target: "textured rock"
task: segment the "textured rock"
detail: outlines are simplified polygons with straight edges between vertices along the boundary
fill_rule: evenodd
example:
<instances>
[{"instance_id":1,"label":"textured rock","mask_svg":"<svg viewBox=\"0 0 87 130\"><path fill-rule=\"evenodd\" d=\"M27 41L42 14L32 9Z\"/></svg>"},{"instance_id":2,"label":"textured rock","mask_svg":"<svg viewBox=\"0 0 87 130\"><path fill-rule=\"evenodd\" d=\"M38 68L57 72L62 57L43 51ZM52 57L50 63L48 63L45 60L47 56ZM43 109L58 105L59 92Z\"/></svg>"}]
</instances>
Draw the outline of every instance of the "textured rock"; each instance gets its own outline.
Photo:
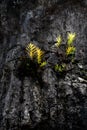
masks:
<instances>
[{"instance_id":1,"label":"textured rock","mask_svg":"<svg viewBox=\"0 0 87 130\"><path fill-rule=\"evenodd\" d=\"M72 129L73 130L77 129L78 130L86 130L87 128L87 67L87 8L87 4L86 0L81 1L79 0L77 2L73 0L69 1L70 0L40 0L36 1L28 0L22 1L24 0L8 0L6 1L1 1L0 6L0 67L0 130L22 130L34 129L41 130L39 129L47 130L51 129L68 130ZM31 41L38 46L44 50L49 52L47 56L49 62L52 64L56 63L58 60L52 52L50 52L50 48L55 42L56 37L61 34L63 38L63 43L66 43L67 32L76 32L77 36L75 43L76 49L76 60L79 62L75 64L74 69L69 71L61 76L56 73L50 66L46 66L40 73L36 70L32 73L23 66L21 70L18 66L22 63L18 58L25 55L24 50L27 44Z\"/></svg>"}]
</instances>

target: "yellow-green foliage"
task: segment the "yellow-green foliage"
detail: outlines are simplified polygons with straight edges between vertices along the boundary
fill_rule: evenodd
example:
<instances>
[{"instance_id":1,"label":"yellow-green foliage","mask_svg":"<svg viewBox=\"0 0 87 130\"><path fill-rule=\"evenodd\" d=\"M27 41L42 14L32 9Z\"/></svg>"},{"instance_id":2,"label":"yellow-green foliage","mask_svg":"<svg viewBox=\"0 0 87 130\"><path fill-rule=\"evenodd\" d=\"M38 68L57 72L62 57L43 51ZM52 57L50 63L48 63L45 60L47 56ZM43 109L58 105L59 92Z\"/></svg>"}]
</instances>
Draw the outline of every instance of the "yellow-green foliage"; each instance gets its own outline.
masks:
<instances>
[{"instance_id":1,"label":"yellow-green foliage","mask_svg":"<svg viewBox=\"0 0 87 130\"><path fill-rule=\"evenodd\" d=\"M42 59L44 54L44 51L43 51L38 47L32 43L31 43L29 44L28 44L26 48L27 52L27 53L32 60L35 59L36 59L37 63L40 64L42 63ZM44 64L45 64L45 63L44 62Z\"/></svg>"},{"instance_id":2,"label":"yellow-green foliage","mask_svg":"<svg viewBox=\"0 0 87 130\"><path fill-rule=\"evenodd\" d=\"M33 59L36 54L36 46L32 43L31 43L27 45L26 49L28 54L31 59Z\"/></svg>"},{"instance_id":3,"label":"yellow-green foliage","mask_svg":"<svg viewBox=\"0 0 87 130\"><path fill-rule=\"evenodd\" d=\"M76 49L74 46L71 46L67 47L66 51L66 55L70 55L75 53Z\"/></svg>"},{"instance_id":4,"label":"yellow-green foliage","mask_svg":"<svg viewBox=\"0 0 87 130\"><path fill-rule=\"evenodd\" d=\"M74 59L73 55L74 56L73 54L75 54L76 49L73 44L74 41L76 37L76 34L74 33L68 33L67 38L67 43L65 47L65 51L61 53L65 54L63 53L65 53L66 57L67 55L66 59L67 57L66 61L68 58L68 56L72 55L70 63L71 61L73 64ZM66 69L66 65L68 64L65 63L63 63L59 65L57 64L53 67L55 67L55 71L62 72ZM55 44L56 47L60 47L62 42L62 37L59 35L57 39L57 42Z\"/></svg>"},{"instance_id":5,"label":"yellow-green foliage","mask_svg":"<svg viewBox=\"0 0 87 130\"><path fill-rule=\"evenodd\" d=\"M55 65L54 66L55 71L62 72L67 68L67 64L66 60L67 62L69 57L69 62L73 63L74 59L74 55L72 54L75 54L76 49L73 44L74 39L75 41L76 35L75 33L68 33L67 38L67 42L65 46L61 46L62 44L62 38L60 34L56 39L55 47L56 47L58 52L59 49L59 47L61 51L63 56L66 58L64 59L65 58L59 60L63 62ZM42 50L38 47L32 43L29 43L26 48L27 53L29 57L32 61L35 61L38 65L39 63L39 67L43 67L47 65L48 63L47 61L43 61L43 59L45 59L44 55L45 55L43 50ZM60 54L58 53L56 54L58 54L58 58L62 58ZM65 49L65 50L63 49L62 51L62 47L66 48ZM71 55L71 60L70 58Z\"/></svg>"},{"instance_id":6,"label":"yellow-green foliage","mask_svg":"<svg viewBox=\"0 0 87 130\"><path fill-rule=\"evenodd\" d=\"M74 39L75 41L76 35L75 33L68 33L67 40L67 44L66 53L67 57L68 55L72 55L75 54L76 49L73 44Z\"/></svg>"},{"instance_id":7,"label":"yellow-green foliage","mask_svg":"<svg viewBox=\"0 0 87 130\"><path fill-rule=\"evenodd\" d=\"M41 49L37 48L37 62L39 65L42 61L42 58L44 53Z\"/></svg>"},{"instance_id":8,"label":"yellow-green foliage","mask_svg":"<svg viewBox=\"0 0 87 130\"><path fill-rule=\"evenodd\" d=\"M56 39L56 41L55 46L58 47L60 46L62 42L62 38L60 34Z\"/></svg>"},{"instance_id":9,"label":"yellow-green foliage","mask_svg":"<svg viewBox=\"0 0 87 130\"><path fill-rule=\"evenodd\" d=\"M69 46L71 46L76 37L76 33L68 33L67 40L68 47Z\"/></svg>"},{"instance_id":10,"label":"yellow-green foliage","mask_svg":"<svg viewBox=\"0 0 87 130\"><path fill-rule=\"evenodd\" d=\"M41 63L40 66L41 67L43 67L48 63L45 61Z\"/></svg>"},{"instance_id":11,"label":"yellow-green foliage","mask_svg":"<svg viewBox=\"0 0 87 130\"><path fill-rule=\"evenodd\" d=\"M67 65L63 63L63 64L60 65L56 64L55 67L55 71L57 71L61 72L65 70L66 66Z\"/></svg>"}]
</instances>

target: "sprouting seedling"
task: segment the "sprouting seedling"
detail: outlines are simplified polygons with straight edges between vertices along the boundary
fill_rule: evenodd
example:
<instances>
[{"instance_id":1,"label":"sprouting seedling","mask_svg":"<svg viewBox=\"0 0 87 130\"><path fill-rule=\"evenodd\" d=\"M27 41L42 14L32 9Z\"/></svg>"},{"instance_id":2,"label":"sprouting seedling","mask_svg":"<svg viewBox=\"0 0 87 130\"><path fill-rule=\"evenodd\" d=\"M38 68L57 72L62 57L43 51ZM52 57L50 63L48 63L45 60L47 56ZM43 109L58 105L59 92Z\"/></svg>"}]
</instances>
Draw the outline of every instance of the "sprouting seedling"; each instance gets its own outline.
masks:
<instances>
[{"instance_id":1,"label":"sprouting seedling","mask_svg":"<svg viewBox=\"0 0 87 130\"><path fill-rule=\"evenodd\" d=\"M62 41L61 35L59 35L56 39L56 41L55 46L58 47L61 45Z\"/></svg>"},{"instance_id":2,"label":"sprouting seedling","mask_svg":"<svg viewBox=\"0 0 87 130\"><path fill-rule=\"evenodd\" d=\"M76 37L76 33L68 33L67 40L68 47L69 46L71 46Z\"/></svg>"}]
</instances>

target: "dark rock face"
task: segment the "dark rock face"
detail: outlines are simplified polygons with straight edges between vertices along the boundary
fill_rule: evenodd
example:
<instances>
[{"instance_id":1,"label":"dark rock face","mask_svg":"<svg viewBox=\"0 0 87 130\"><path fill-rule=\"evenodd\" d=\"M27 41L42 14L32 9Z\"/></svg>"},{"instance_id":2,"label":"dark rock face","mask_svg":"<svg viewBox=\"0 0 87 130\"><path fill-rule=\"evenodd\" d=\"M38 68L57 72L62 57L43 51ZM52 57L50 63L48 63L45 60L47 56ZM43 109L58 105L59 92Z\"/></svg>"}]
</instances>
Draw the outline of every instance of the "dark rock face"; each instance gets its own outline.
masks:
<instances>
[{"instance_id":1,"label":"dark rock face","mask_svg":"<svg viewBox=\"0 0 87 130\"><path fill-rule=\"evenodd\" d=\"M87 0L83 0L82 4L83 3L86 7L87 5Z\"/></svg>"},{"instance_id":2,"label":"dark rock face","mask_svg":"<svg viewBox=\"0 0 87 130\"><path fill-rule=\"evenodd\" d=\"M77 2L73 0L69 1L69 0L38 0L36 1L29 0L22 1L24 0L8 0L6 1L1 1L0 6L0 130L23 130L34 129L41 130L39 129L46 130L53 129L66 130L76 130L74 129L81 130L87 130L87 12L87 1L85 0L81 1L77 0ZM31 41L43 49L48 51L50 50L50 46L54 44L56 38L60 33L64 39L64 44L66 41L67 32L76 32L77 36L75 43L76 49L77 50L76 54L76 58L79 62L75 65L74 69L68 72L62 76L57 75L52 68L48 67L44 69L39 77L36 74L34 78L31 74L27 75L22 75L26 70L20 71L18 69L19 60L17 59L24 54L23 50L26 46ZM51 52L48 56L49 60L52 55ZM19 74L17 76L18 70Z\"/></svg>"}]
</instances>

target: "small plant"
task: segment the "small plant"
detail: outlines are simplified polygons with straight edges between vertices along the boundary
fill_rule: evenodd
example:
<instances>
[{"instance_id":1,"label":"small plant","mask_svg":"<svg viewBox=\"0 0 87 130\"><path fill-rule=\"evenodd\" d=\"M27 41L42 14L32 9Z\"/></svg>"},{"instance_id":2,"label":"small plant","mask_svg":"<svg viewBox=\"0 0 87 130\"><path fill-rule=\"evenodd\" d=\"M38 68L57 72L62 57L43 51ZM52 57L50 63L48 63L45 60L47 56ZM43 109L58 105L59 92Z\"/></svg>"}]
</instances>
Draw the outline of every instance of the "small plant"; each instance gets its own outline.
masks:
<instances>
[{"instance_id":1,"label":"small plant","mask_svg":"<svg viewBox=\"0 0 87 130\"><path fill-rule=\"evenodd\" d=\"M75 57L75 53L76 49L74 45L73 44L74 41L76 37L76 34L74 33L68 33L67 38L67 43L62 45L62 38L60 34L56 39L56 43L54 44L56 48L56 51L53 52L56 57L57 55L58 59L58 63L55 64L55 63L52 64L48 62L49 61L45 59L45 52L34 44L33 43L29 43L26 48L27 56L28 54L28 59L31 59L27 61L29 62L26 62L27 69L28 68L34 68L32 69L28 69L34 71L32 70L36 69L38 73L38 68L39 70L44 67L48 64L50 64L50 67L54 69L55 71L59 73L63 73L63 72L67 71L67 69L70 63L70 65L72 65ZM49 53L52 51L48 52Z\"/></svg>"},{"instance_id":2,"label":"small plant","mask_svg":"<svg viewBox=\"0 0 87 130\"><path fill-rule=\"evenodd\" d=\"M27 53L31 60L35 60L40 66L41 67L45 66L46 65L46 61L43 62L44 51L43 51L38 47L32 43L31 43L27 45L26 49Z\"/></svg>"},{"instance_id":3,"label":"small plant","mask_svg":"<svg viewBox=\"0 0 87 130\"><path fill-rule=\"evenodd\" d=\"M72 64L74 61L75 53L76 49L73 44L74 41L76 37L76 34L74 33L68 33L67 38L67 42L64 47L65 49L62 50L62 39L60 35L57 37L57 42L56 40L55 46L59 49L60 47L62 54L62 56L66 58L62 59L62 63L56 64L54 68L55 68L55 71L61 72L65 71L69 63L70 64ZM61 55L58 55L58 59L60 57L61 59ZM68 60L68 64L67 63Z\"/></svg>"}]
</instances>

